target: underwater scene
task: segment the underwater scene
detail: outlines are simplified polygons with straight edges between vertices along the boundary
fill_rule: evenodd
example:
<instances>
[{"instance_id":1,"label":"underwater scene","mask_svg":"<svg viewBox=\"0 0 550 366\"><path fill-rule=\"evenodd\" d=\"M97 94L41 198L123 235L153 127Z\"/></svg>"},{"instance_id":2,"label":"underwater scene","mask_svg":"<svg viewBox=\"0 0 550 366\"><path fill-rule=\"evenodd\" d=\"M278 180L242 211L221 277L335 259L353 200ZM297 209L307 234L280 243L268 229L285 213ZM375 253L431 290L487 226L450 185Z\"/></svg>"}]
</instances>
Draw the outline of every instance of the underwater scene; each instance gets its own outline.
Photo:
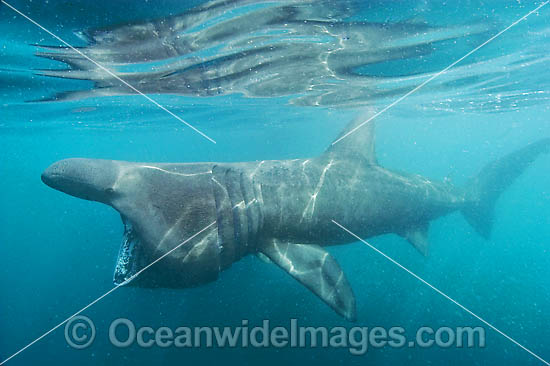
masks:
<instances>
[{"instance_id":1,"label":"underwater scene","mask_svg":"<svg viewBox=\"0 0 550 366\"><path fill-rule=\"evenodd\" d=\"M171 0L65 1L1 0L0 5L0 147L2 152L0 202L0 365L349 365L550 365L550 0L484 0Z\"/></svg>"}]
</instances>

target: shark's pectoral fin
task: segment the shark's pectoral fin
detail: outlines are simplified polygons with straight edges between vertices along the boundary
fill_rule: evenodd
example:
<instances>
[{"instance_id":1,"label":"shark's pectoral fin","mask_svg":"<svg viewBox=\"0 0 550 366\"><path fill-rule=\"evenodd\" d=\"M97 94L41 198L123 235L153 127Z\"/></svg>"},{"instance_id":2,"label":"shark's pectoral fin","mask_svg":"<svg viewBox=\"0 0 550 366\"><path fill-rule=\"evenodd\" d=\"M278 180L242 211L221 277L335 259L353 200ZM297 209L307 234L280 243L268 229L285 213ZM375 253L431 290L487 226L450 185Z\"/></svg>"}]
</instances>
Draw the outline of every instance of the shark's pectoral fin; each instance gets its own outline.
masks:
<instances>
[{"instance_id":1,"label":"shark's pectoral fin","mask_svg":"<svg viewBox=\"0 0 550 366\"><path fill-rule=\"evenodd\" d=\"M260 246L260 251L273 261L276 264L309 289L335 310L339 314L351 321L355 321L356 317L355 297L351 288L342 270L334 258L327 252L319 246L288 243L275 240L271 240Z\"/></svg>"},{"instance_id":2,"label":"shark's pectoral fin","mask_svg":"<svg viewBox=\"0 0 550 366\"><path fill-rule=\"evenodd\" d=\"M258 258L263 262L269 264L274 263L271 260L271 259L261 252L257 252L256 254L257 258Z\"/></svg>"},{"instance_id":3,"label":"shark's pectoral fin","mask_svg":"<svg viewBox=\"0 0 550 366\"><path fill-rule=\"evenodd\" d=\"M409 228L403 231L400 235L402 236L414 246L422 255L427 256L429 251L429 245L428 234L429 224L427 223L422 225Z\"/></svg>"}]
</instances>

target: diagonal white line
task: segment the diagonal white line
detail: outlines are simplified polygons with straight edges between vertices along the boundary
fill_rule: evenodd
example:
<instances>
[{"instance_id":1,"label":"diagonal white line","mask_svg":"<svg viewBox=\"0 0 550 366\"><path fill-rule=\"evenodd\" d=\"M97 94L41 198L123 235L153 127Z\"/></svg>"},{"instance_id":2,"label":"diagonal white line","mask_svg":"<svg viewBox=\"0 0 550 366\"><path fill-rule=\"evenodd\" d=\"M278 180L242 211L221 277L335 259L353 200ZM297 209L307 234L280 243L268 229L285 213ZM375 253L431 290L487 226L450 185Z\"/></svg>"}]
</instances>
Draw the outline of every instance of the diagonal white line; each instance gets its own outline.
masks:
<instances>
[{"instance_id":1,"label":"diagonal white line","mask_svg":"<svg viewBox=\"0 0 550 366\"><path fill-rule=\"evenodd\" d=\"M448 66L439 72L435 74L387 106L336 140L331 144L334 145L353 133L372 120L376 118L420 89L433 80L445 73L453 67L479 50L525 19L542 8L550 2L549 0L540 5L493 36Z\"/></svg>"},{"instance_id":2,"label":"diagonal white line","mask_svg":"<svg viewBox=\"0 0 550 366\"><path fill-rule=\"evenodd\" d=\"M124 80L107 68L71 45L67 42L32 19L5 1L4 0L0 0L0 2L4 4L9 8L56 39L72 50L96 65L96 66L110 75L138 94L142 96L158 107L205 138L215 144L217 142L198 129L187 122L165 107L160 104L155 100L142 92Z\"/></svg>"},{"instance_id":3,"label":"diagonal white line","mask_svg":"<svg viewBox=\"0 0 550 366\"><path fill-rule=\"evenodd\" d=\"M428 282L381 251L354 233L339 223L332 219L333 223L352 236L365 244L400 268L408 273L421 282L459 307L463 310L506 338L507 339L546 365L550 366L550 363L546 361L535 353L518 342L497 328L493 325L476 314Z\"/></svg>"},{"instance_id":4,"label":"diagonal white line","mask_svg":"<svg viewBox=\"0 0 550 366\"><path fill-rule=\"evenodd\" d=\"M114 287L78 311L61 322L42 335L19 350L6 359L0 362L0 366L4 364L47 336L66 323L74 317L78 315L98 302L119 288L129 283L129 282L137 277L146 270L191 240L214 225L217 221L214 221L207 226L176 246L172 249L161 256L151 263L140 270L123 283L118 284Z\"/></svg>"},{"instance_id":5,"label":"diagonal white line","mask_svg":"<svg viewBox=\"0 0 550 366\"><path fill-rule=\"evenodd\" d=\"M207 226L202 229L201 230L172 249L164 254L148 265L144 267L136 273L123 283L124 284L128 283L155 264L157 263L186 243L194 238L198 235L200 234L211 227L216 224L216 220Z\"/></svg>"}]
</instances>

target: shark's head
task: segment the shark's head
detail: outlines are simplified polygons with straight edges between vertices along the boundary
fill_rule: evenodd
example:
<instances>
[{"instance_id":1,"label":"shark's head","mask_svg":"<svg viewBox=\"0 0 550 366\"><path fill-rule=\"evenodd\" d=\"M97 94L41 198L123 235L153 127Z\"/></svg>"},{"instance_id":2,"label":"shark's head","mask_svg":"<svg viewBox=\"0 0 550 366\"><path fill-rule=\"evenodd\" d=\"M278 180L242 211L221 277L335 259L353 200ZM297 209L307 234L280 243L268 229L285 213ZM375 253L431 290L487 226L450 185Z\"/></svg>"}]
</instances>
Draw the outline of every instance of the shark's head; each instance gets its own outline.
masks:
<instances>
[{"instance_id":1,"label":"shark's head","mask_svg":"<svg viewBox=\"0 0 550 366\"><path fill-rule=\"evenodd\" d=\"M146 164L94 159L66 159L54 163L43 172L42 179L44 183L55 189L76 197L99 202L112 206L120 213L125 227L123 240L117 260L114 277L115 284L127 282L132 285L146 287L188 287L215 279L220 271L220 248L215 225L172 252L173 249L216 220L216 213L208 166L201 164ZM152 266L134 279L133 275L162 256L162 263Z\"/></svg>"},{"instance_id":2,"label":"shark's head","mask_svg":"<svg viewBox=\"0 0 550 366\"><path fill-rule=\"evenodd\" d=\"M42 173L41 179L47 185L55 189L79 198L110 204L115 197L114 186L118 176L119 169L115 162L107 160L87 159L74 158L59 161L53 164Z\"/></svg>"}]
</instances>

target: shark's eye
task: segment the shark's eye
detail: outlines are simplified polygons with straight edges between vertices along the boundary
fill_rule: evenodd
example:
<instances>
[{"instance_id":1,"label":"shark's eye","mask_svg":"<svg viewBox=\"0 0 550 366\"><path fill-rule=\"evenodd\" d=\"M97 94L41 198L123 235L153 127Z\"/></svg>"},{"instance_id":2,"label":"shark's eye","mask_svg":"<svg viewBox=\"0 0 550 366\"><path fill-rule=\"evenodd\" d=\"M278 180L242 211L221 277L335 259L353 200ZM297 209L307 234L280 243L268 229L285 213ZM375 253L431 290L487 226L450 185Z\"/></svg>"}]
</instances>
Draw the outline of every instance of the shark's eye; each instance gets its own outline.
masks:
<instances>
[{"instance_id":1,"label":"shark's eye","mask_svg":"<svg viewBox=\"0 0 550 366\"><path fill-rule=\"evenodd\" d=\"M109 194L113 194L114 193L114 189L112 188L107 188L106 190L105 188L105 193Z\"/></svg>"}]
</instances>

